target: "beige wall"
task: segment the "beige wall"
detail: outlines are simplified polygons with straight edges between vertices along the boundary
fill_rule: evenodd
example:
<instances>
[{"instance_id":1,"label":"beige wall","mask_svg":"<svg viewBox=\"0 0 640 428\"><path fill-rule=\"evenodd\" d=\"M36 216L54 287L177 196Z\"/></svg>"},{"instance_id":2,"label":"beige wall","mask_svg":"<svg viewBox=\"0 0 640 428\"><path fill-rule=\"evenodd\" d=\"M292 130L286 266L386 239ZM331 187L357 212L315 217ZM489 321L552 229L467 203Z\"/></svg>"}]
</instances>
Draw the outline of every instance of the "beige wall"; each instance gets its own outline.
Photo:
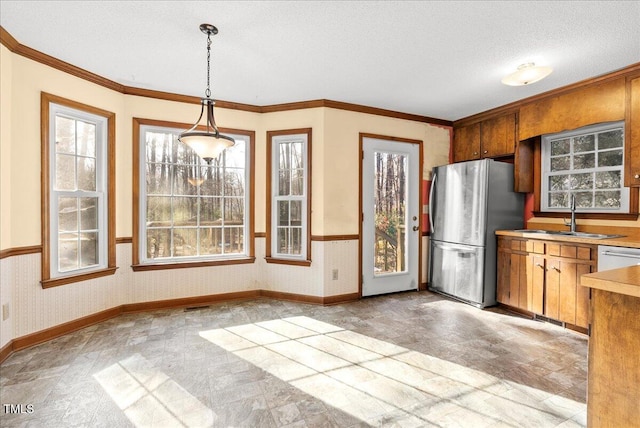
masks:
<instances>
[{"instance_id":1,"label":"beige wall","mask_svg":"<svg viewBox=\"0 0 640 428\"><path fill-rule=\"evenodd\" d=\"M0 249L6 248L10 247L11 239L11 205L10 203L12 191L11 186L11 145L4 143L10 141L12 129L12 111L11 107L12 93L12 81L13 75L12 70L13 60L13 56L4 45L0 45L0 124L0 139L3 143L0 146Z\"/></svg>"}]
</instances>

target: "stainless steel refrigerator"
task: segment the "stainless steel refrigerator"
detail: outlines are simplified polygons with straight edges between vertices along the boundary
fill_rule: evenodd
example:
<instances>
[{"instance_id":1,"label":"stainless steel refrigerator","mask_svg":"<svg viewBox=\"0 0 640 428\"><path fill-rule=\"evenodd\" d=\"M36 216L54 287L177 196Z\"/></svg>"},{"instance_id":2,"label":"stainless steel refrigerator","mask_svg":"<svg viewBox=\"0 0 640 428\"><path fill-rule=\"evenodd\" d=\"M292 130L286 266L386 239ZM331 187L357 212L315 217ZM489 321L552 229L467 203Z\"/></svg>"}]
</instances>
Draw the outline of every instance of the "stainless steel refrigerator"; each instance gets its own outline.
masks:
<instances>
[{"instance_id":1,"label":"stainless steel refrigerator","mask_svg":"<svg viewBox=\"0 0 640 428\"><path fill-rule=\"evenodd\" d=\"M429 208L431 232L430 238L429 289L452 297L481 308L496 304L496 272L497 242L495 231L499 229L521 229L524 222L524 195L513 191L513 165L488 159L440 166L433 169Z\"/></svg>"}]
</instances>

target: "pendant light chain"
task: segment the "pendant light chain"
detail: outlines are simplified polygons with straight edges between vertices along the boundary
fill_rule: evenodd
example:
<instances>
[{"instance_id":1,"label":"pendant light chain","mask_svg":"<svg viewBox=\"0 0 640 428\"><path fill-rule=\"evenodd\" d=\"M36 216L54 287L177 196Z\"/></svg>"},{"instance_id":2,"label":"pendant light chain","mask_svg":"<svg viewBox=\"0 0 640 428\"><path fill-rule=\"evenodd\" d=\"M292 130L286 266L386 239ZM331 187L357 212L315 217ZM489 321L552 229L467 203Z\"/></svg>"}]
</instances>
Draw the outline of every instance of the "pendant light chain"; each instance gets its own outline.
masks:
<instances>
[{"instance_id":1,"label":"pendant light chain","mask_svg":"<svg viewBox=\"0 0 640 428\"><path fill-rule=\"evenodd\" d=\"M210 62L211 40L211 33L208 33L207 42L207 88L205 92L206 97L208 98L211 96L210 83Z\"/></svg>"}]
</instances>

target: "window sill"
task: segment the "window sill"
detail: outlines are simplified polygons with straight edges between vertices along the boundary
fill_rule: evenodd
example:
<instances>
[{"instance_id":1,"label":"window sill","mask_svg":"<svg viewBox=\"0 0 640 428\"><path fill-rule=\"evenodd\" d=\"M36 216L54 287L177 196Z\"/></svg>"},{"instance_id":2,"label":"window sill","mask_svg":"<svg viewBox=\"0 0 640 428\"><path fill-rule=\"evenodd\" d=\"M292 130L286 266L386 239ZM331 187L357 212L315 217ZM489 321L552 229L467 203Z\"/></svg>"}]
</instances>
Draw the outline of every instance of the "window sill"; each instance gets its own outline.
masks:
<instances>
[{"instance_id":1,"label":"window sill","mask_svg":"<svg viewBox=\"0 0 640 428\"><path fill-rule=\"evenodd\" d=\"M576 219L587 219L610 220L625 220L634 221L638 219L639 215L638 213L576 213ZM572 215L568 212L550 212L534 211L533 214L536 217L559 218L568 218Z\"/></svg>"},{"instance_id":2,"label":"window sill","mask_svg":"<svg viewBox=\"0 0 640 428\"><path fill-rule=\"evenodd\" d=\"M300 260L286 259L269 257L265 257L266 262L268 263L279 264L299 266L305 266L307 267L311 265L311 260Z\"/></svg>"},{"instance_id":3,"label":"window sill","mask_svg":"<svg viewBox=\"0 0 640 428\"><path fill-rule=\"evenodd\" d=\"M131 265L132 270L136 272L143 271L161 270L202 267L217 266L244 264L250 264L255 262L255 257L246 257L242 258L238 258L212 261L190 262L185 262L153 263Z\"/></svg>"},{"instance_id":4,"label":"window sill","mask_svg":"<svg viewBox=\"0 0 640 428\"><path fill-rule=\"evenodd\" d=\"M117 267L111 267L91 272L72 276L68 276L41 280L41 284L43 289L51 288L67 284L84 281L97 278L112 275L116 273Z\"/></svg>"}]
</instances>

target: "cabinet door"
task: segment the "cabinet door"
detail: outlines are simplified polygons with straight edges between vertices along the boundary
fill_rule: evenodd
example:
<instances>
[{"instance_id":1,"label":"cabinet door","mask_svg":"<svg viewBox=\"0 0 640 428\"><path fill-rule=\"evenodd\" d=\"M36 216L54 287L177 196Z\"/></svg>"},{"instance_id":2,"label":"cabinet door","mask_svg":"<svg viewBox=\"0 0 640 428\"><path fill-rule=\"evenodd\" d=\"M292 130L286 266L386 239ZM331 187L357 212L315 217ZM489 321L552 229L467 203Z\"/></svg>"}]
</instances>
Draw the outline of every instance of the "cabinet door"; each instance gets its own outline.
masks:
<instances>
[{"instance_id":1,"label":"cabinet door","mask_svg":"<svg viewBox=\"0 0 640 428\"><path fill-rule=\"evenodd\" d=\"M516 132L516 114L512 113L483 121L481 124L481 133L480 144L482 157L495 157L515 154Z\"/></svg>"},{"instance_id":2,"label":"cabinet door","mask_svg":"<svg viewBox=\"0 0 640 428\"><path fill-rule=\"evenodd\" d=\"M539 314L544 314L544 297L545 275L545 259L542 255L531 254L526 257L528 257L527 270L527 287L531 289L531 301L529 311Z\"/></svg>"},{"instance_id":3,"label":"cabinet door","mask_svg":"<svg viewBox=\"0 0 640 428\"><path fill-rule=\"evenodd\" d=\"M556 260L546 260L545 284L544 303L544 315L555 320L559 320L560 312L560 262Z\"/></svg>"},{"instance_id":4,"label":"cabinet door","mask_svg":"<svg viewBox=\"0 0 640 428\"><path fill-rule=\"evenodd\" d=\"M575 325L576 323L577 286L577 264L572 262L565 262L563 261L558 263L560 271L558 272L559 276L559 320L568 323Z\"/></svg>"},{"instance_id":5,"label":"cabinet door","mask_svg":"<svg viewBox=\"0 0 640 428\"><path fill-rule=\"evenodd\" d=\"M454 138L453 161L458 162L480 159L480 123L476 123L468 126L456 128L454 130Z\"/></svg>"},{"instance_id":6,"label":"cabinet door","mask_svg":"<svg viewBox=\"0 0 640 428\"><path fill-rule=\"evenodd\" d=\"M504 304L510 304L509 299L510 270L511 258L511 254L503 249L499 249L497 257L497 301ZM499 239L499 247L501 244L501 239Z\"/></svg>"},{"instance_id":7,"label":"cabinet door","mask_svg":"<svg viewBox=\"0 0 640 428\"><path fill-rule=\"evenodd\" d=\"M581 275L593 272L592 266L585 264L578 264L576 273L578 283L576 293L576 325L581 327L588 328L589 324L590 288L579 285L579 280Z\"/></svg>"},{"instance_id":8,"label":"cabinet door","mask_svg":"<svg viewBox=\"0 0 640 428\"><path fill-rule=\"evenodd\" d=\"M627 110L626 119L625 152L625 186L630 187L640 187L640 77L637 77L627 82L627 90L630 91L630 104Z\"/></svg>"}]
</instances>

